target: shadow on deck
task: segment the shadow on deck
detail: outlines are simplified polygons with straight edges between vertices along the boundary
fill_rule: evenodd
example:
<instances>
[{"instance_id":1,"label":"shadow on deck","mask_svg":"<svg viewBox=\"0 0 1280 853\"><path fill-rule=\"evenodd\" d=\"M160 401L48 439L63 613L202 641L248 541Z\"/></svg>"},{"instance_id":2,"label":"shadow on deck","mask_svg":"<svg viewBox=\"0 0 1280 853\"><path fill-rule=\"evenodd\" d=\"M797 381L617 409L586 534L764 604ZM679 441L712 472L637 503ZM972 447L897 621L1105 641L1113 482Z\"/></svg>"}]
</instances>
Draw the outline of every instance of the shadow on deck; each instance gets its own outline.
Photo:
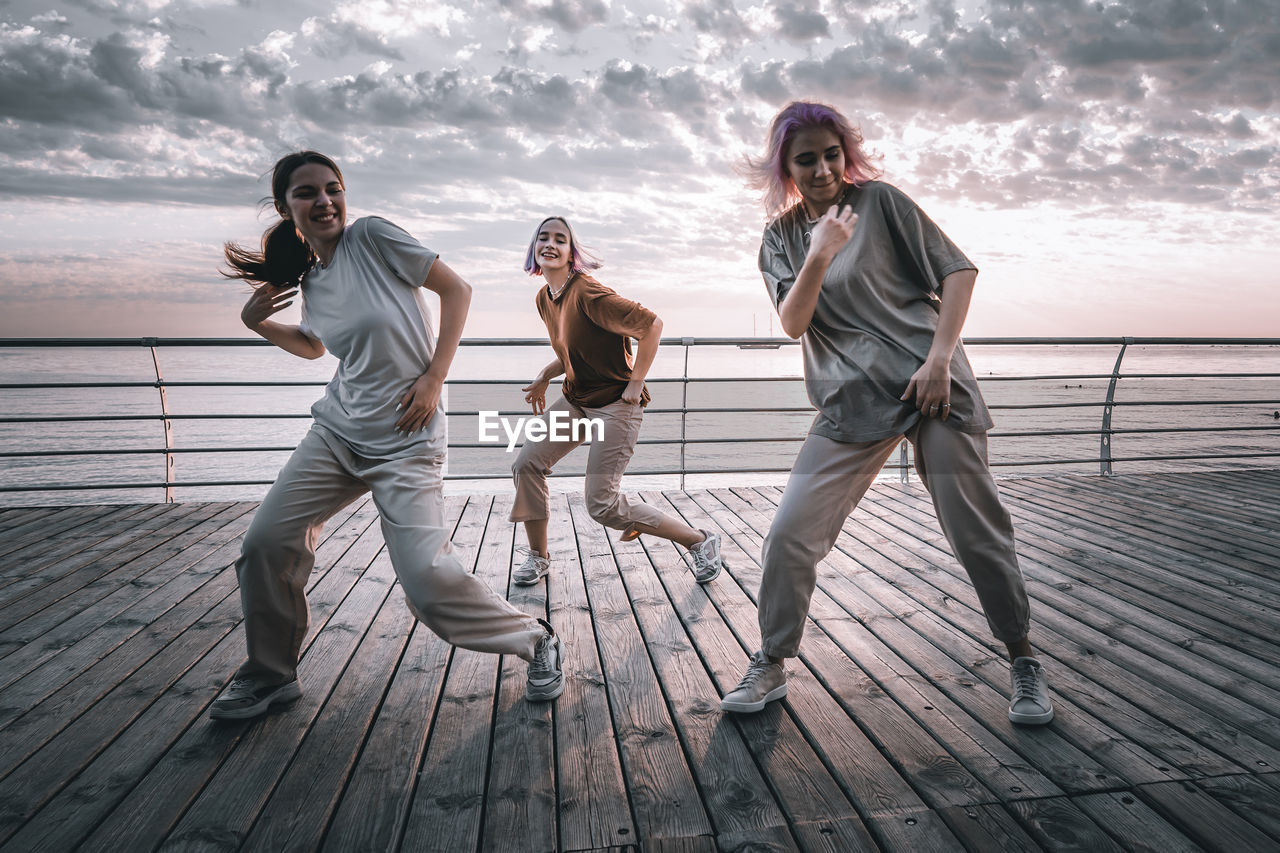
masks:
<instances>
[{"instance_id":1,"label":"shadow on deck","mask_svg":"<svg viewBox=\"0 0 1280 853\"><path fill-rule=\"evenodd\" d=\"M60 507L0 510L0 840L13 850L296 849L715 851L726 850L1276 850L1280 832L1280 471L1236 472L1002 480L1032 598L1034 634L1054 690L1058 719L1045 729L1016 728L1005 721L1008 670L919 485L878 484L853 514L821 571L800 660L790 662L789 697L755 716L723 716L717 699L735 684L756 644L757 559L780 493L769 487L643 494L696 525L723 530L730 570L706 589L695 585L676 548L659 540L621 545L587 517L580 499L557 499L552 520L553 574L535 588L507 586L517 527L506 521L510 496L456 497L446 503L458 543L485 579L530 613L548 614L567 644L567 690L554 705L523 701L524 662L452 649L413 622L395 585L372 504L362 500L328 524L309 592L313 621L299 672L306 695L291 708L244 724L212 724L205 713L245 654L233 562L254 503Z\"/></svg>"}]
</instances>

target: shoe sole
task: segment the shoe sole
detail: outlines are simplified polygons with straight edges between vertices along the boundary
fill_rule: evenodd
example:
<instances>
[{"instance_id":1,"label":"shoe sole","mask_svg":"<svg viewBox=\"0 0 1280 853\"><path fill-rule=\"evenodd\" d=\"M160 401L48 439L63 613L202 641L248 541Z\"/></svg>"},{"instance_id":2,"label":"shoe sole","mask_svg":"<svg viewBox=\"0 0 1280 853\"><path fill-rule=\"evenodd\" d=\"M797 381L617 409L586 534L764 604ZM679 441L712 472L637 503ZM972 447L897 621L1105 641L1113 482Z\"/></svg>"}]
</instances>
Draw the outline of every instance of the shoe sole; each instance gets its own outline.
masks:
<instances>
[{"instance_id":1,"label":"shoe sole","mask_svg":"<svg viewBox=\"0 0 1280 853\"><path fill-rule=\"evenodd\" d=\"M724 711L739 713L752 713L760 711L770 702L783 698L787 693L787 684L784 683L768 693L758 702L747 703L722 700L721 706Z\"/></svg>"},{"instance_id":2,"label":"shoe sole","mask_svg":"<svg viewBox=\"0 0 1280 853\"><path fill-rule=\"evenodd\" d=\"M1008 717L1012 723L1024 725L1043 725L1052 721L1054 717L1054 712L1052 708L1047 713L1039 714L1023 714L1010 711Z\"/></svg>"},{"instance_id":3,"label":"shoe sole","mask_svg":"<svg viewBox=\"0 0 1280 853\"><path fill-rule=\"evenodd\" d=\"M238 709L220 711L211 707L209 715L210 719L219 720L237 720L253 718L267 712L272 705L292 703L301 698L302 692L299 685L295 682L261 700L257 704Z\"/></svg>"},{"instance_id":4,"label":"shoe sole","mask_svg":"<svg viewBox=\"0 0 1280 853\"><path fill-rule=\"evenodd\" d=\"M700 578L695 574L695 581L699 584L707 584L717 579L720 575L723 569L728 567L722 560L720 565L713 574L704 578Z\"/></svg>"},{"instance_id":5,"label":"shoe sole","mask_svg":"<svg viewBox=\"0 0 1280 853\"><path fill-rule=\"evenodd\" d=\"M541 580L549 574L549 570L539 574L532 579L523 579L513 576L513 583L520 586L529 586L536 585Z\"/></svg>"},{"instance_id":6,"label":"shoe sole","mask_svg":"<svg viewBox=\"0 0 1280 853\"><path fill-rule=\"evenodd\" d=\"M526 700L531 702L548 701L558 698L564 692L565 682L563 676L549 689L540 687L536 689L527 684L525 696Z\"/></svg>"}]
</instances>

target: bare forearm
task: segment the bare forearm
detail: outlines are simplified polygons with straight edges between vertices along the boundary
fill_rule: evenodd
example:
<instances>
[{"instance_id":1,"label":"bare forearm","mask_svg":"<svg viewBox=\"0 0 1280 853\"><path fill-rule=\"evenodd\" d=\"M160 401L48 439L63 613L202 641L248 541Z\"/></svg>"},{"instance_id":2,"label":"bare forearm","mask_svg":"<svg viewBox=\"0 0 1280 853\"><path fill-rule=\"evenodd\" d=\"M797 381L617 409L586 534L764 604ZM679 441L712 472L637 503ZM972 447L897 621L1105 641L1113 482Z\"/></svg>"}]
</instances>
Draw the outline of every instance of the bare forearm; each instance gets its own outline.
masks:
<instances>
[{"instance_id":1,"label":"bare forearm","mask_svg":"<svg viewBox=\"0 0 1280 853\"><path fill-rule=\"evenodd\" d=\"M797 277L794 285L777 309L783 330L789 337L796 339L802 336L808 328L812 320L821 290L822 283L830 263L830 259L816 253L810 253Z\"/></svg>"},{"instance_id":2,"label":"bare forearm","mask_svg":"<svg viewBox=\"0 0 1280 853\"><path fill-rule=\"evenodd\" d=\"M943 280L941 288L941 306L938 323L927 360L949 363L958 343L969 308L976 280L977 270L966 269L957 271L949 275Z\"/></svg>"},{"instance_id":3,"label":"bare forearm","mask_svg":"<svg viewBox=\"0 0 1280 853\"><path fill-rule=\"evenodd\" d=\"M631 382L643 382L656 356L660 341L663 324L659 318L655 318L650 328L644 337L638 339L637 350L631 373Z\"/></svg>"},{"instance_id":4,"label":"bare forearm","mask_svg":"<svg viewBox=\"0 0 1280 853\"><path fill-rule=\"evenodd\" d=\"M298 326L282 324L271 320L266 320L249 328L276 346L296 356L308 359L317 359L325 354L325 347L314 339L302 333Z\"/></svg>"},{"instance_id":5,"label":"bare forearm","mask_svg":"<svg viewBox=\"0 0 1280 853\"><path fill-rule=\"evenodd\" d=\"M427 373L443 383L447 375L458 349L469 310L472 293L472 289L470 285L460 280L452 286L444 289L440 294L440 329L436 347Z\"/></svg>"},{"instance_id":6,"label":"bare forearm","mask_svg":"<svg viewBox=\"0 0 1280 853\"><path fill-rule=\"evenodd\" d=\"M537 377L539 381L548 383L565 372L562 362L558 357L544 368Z\"/></svg>"}]
</instances>

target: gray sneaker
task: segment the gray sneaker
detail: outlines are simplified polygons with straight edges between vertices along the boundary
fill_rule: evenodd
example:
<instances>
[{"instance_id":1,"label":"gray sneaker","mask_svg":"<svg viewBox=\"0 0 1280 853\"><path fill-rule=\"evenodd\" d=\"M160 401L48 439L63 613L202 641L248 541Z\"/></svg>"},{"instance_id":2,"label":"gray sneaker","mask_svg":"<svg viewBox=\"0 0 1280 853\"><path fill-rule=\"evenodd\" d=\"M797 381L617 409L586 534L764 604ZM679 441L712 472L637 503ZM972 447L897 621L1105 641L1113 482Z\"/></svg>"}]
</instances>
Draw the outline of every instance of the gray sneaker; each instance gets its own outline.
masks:
<instances>
[{"instance_id":1,"label":"gray sneaker","mask_svg":"<svg viewBox=\"0 0 1280 853\"><path fill-rule=\"evenodd\" d=\"M265 713L272 705L293 702L302 697L302 692L296 679L280 684L269 684L257 678L235 678L218 699L211 704L209 715L212 720L231 720L248 719Z\"/></svg>"},{"instance_id":2,"label":"gray sneaker","mask_svg":"<svg viewBox=\"0 0 1280 853\"><path fill-rule=\"evenodd\" d=\"M563 644L548 622L539 618L539 622L546 631L535 647L534 658L528 667L526 691L526 700L531 701L547 701L559 697L565 688L562 666Z\"/></svg>"},{"instance_id":3,"label":"gray sneaker","mask_svg":"<svg viewBox=\"0 0 1280 853\"><path fill-rule=\"evenodd\" d=\"M709 583L718 577L724 565L721 553L721 536L717 533L704 530L699 530L705 537L704 541L689 548L689 553L693 560L694 566L693 572L696 581L701 584Z\"/></svg>"},{"instance_id":4,"label":"gray sneaker","mask_svg":"<svg viewBox=\"0 0 1280 853\"><path fill-rule=\"evenodd\" d=\"M512 579L515 584L523 586L534 585L550 571L550 558L541 556L529 548L517 547L516 552L525 554L525 558L521 565L515 569L512 575Z\"/></svg>"},{"instance_id":5,"label":"gray sneaker","mask_svg":"<svg viewBox=\"0 0 1280 853\"><path fill-rule=\"evenodd\" d=\"M1018 657L1012 662L1011 675L1013 692L1008 714L1009 720L1014 723L1029 725L1041 725L1049 723L1055 715L1048 692L1047 681L1042 665L1033 657Z\"/></svg>"},{"instance_id":6,"label":"gray sneaker","mask_svg":"<svg viewBox=\"0 0 1280 853\"><path fill-rule=\"evenodd\" d=\"M751 658L746 672L736 688L724 696L721 706L724 711L747 713L757 712L763 709L767 703L784 697L787 692L785 671L782 662L773 663L763 651L757 651Z\"/></svg>"}]
</instances>

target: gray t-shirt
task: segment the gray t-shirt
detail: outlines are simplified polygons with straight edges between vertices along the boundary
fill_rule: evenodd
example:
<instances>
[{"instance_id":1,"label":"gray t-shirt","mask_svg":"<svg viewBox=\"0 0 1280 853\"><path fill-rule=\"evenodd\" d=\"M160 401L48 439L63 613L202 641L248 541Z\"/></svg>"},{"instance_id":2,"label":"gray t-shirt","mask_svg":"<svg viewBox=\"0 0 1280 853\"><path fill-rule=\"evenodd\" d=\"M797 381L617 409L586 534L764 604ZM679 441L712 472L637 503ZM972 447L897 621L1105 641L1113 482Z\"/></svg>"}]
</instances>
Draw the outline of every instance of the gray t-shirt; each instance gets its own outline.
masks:
<instances>
[{"instance_id":1,"label":"gray t-shirt","mask_svg":"<svg viewBox=\"0 0 1280 853\"><path fill-rule=\"evenodd\" d=\"M427 428L408 436L396 433L397 405L405 392L428 368L434 353L435 339L422 286L437 255L396 225L380 217L364 217L347 226L328 267L314 266L303 279L301 331L322 343L340 361L323 397L311 407L315 422L336 435L359 455L376 458L443 453L447 442L443 398Z\"/></svg>"},{"instance_id":2,"label":"gray t-shirt","mask_svg":"<svg viewBox=\"0 0 1280 853\"><path fill-rule=\"evenodd\" d=\"M802 338L806 390L818 413L810 431L840 442L869 442L904 434L921 418L913 403L900 401L911 376L922 366L932 344L940 310L939 289L943 278L957 270L977 268L906 194L888 184L875 181L847 190L839 204L852 206L859 218L851 238L834 258L824 278L813 318ZM807 255L811 229L799 204L772 221L764 231L758 263L774 305L779 306L792 287ZM993 425L962 347L957 345L951 364L951 413L945 424L963 432L982 433Z\"/></svg>"}]
</instances>

